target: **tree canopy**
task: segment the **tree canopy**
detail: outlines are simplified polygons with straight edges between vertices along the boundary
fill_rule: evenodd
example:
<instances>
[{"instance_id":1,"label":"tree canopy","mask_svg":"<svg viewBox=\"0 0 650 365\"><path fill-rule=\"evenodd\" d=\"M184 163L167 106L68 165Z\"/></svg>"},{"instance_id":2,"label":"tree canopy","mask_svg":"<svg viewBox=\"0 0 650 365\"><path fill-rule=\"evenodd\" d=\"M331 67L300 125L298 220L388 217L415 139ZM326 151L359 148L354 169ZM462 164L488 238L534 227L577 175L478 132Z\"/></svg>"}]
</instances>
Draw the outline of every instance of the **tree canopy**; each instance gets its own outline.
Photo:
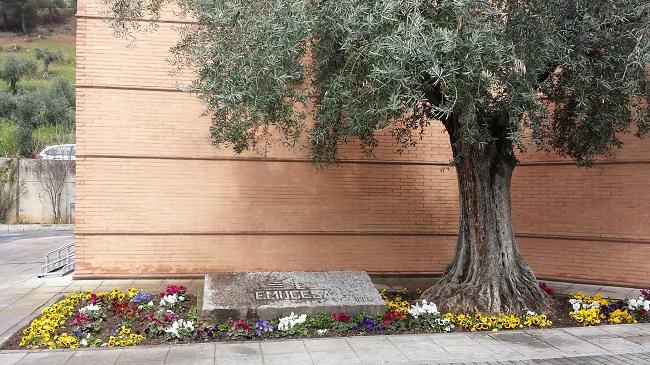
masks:
<instances>
[{"instance_id":1,"label":"tree canopy","mask_svg":"<svg viewBox=\"0 0 650 365\"><path fill-rule=\"evenodd\" d=\"M15 94L18 92L17 85L18 81L23 77L34 73L36 69L36 65L34 61L20 59L12 55L7 57L6 57L1 66L0 71L0 79L5 80L9 85L10 90Z\"/></svg>"},{"instance_id":2,"label":"tree canopy","mask_svg":"<svg viewBox=\"0 0 650 365\"><path fill-rule=\"evenodd\" d=\"M316 161L335 162L339 144L357 136L368 151L377 145L377 132L389 128L404 148L415 143L420 132L433 120L456 121L458 142L483 145L499 140L523 149L528 130L536 144L585 163L621 145L620 134L632 131L641 137L650 127L647 99L650 95L647 67L650 62L650 4L643 0L491 0L386 0L380 1L358 0L325 1L311 0L226 1L180 0L107 0L117 34L124 36L139 28L139 23L132 20L152 15L157 19L164 4L174 2L198 21L185 29L173 50L176 66L193 68L197 75L191 88L203 99L213 122L211 132L214 145L231 145L238 153L268 141L271 133L279 133L289 145L307 132L311 154Z\"/></svg>"},{"instance_id":3,"label":"tree canopy","mask_svg":"<svg viewBox=\"0 0 650 365\"><path fill-rule=\"evenodd\" d=\"M159 21L164 4L174 3L198 21L182 30L179 42L171 49L176 67L191 69L196 76L190 88L206 103L206 114L212 118L211 134L214 145L232 147L237 152L265 147L280 137L290 147L306 136L311 157L320 164L336 162L339 146L356 137L368 153L379 144L379 135L390 131L402 149L415 145L430 124L441 122L449 135L458 181L460 213L458 241L455 257L438 283L421 294L447 311L490 312L545 311L549 303L534 274L518 250L512 224L510 190L517 149L525 150L531 139L538 147L553 150L584 165L622 145L621 135L631 132L643 137L650 128L650 3L643 0L170 0L107 0L109 19L117 35L130 37L145 24L137 20L148 16Z\"/></svg>"}]
</instances>

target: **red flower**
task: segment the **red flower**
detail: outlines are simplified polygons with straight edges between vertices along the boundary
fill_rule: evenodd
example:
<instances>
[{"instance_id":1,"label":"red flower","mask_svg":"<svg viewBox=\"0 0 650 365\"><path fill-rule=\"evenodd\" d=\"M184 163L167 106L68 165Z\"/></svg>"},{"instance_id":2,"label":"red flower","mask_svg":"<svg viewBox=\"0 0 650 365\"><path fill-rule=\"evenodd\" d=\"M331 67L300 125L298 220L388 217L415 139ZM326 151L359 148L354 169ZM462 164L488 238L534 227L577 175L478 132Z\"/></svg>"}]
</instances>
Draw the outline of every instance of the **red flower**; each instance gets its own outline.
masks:
<instances>
[{"instance_id":1,"label":"red flower","mask_svg":"<svg viewBox=\"0 0 650 365\"><path fill-rule=\"evenodd\" d=\"M641 316L645 316L647 313L647 312L644 308L640 308L642 309L639 309L639 313Z\"/></svg>"},{"instance_id":2,"label":"red flower","mask_svg":"<svg viewBox=\"0 0 650 365\"><path fill-rule=\"evenodd\" d=\"M332 316L333 320L346 323L350 321L351 319L351 315L346 312L341 312L339 313L332 313Z\"/></svg>"},{"instance_id":3,"label":"red flower","mask_svg":"<svg viewBox=\"0 0 650 365\"><path fill-rule=\"evenodd\" d=\"M95 305L97 302L98 298L96 294L94 293L92 293L90 298L89 301L91 304Z\"/></svg>"},{"instance_id":4,"label":"red flower","mask_svg":"<svg viewBox=\"0 0 650 365\"><path fill-rule=\"evenodd\" d=\"M389 311L384 314L384 315L382 319L384 326L390 325L393 321L399 320L403 320L406 316L402 313L394 311Z\"/></svg>"},{"instance_id":5,"label":"red flower","mask_svg":"<svg viewBox=\"0 0 650 365\"><path fill-rule=\"evenodd\" d=\"M552 296L555 294L555 290L545 282L539 282L539 287L550 296Z\"/></svg>"},{"instance_id":6,"label":"red flower","mask_svg":"<svg viewBox=\"0 0 650 365\"><path fill-rule=\"evenodd\" d=\"M238 329L242 329L247 330L247 331L252 329L252 326L245 320L239 319L235 324L235 328Z\"/></svg>"}]
</instances>

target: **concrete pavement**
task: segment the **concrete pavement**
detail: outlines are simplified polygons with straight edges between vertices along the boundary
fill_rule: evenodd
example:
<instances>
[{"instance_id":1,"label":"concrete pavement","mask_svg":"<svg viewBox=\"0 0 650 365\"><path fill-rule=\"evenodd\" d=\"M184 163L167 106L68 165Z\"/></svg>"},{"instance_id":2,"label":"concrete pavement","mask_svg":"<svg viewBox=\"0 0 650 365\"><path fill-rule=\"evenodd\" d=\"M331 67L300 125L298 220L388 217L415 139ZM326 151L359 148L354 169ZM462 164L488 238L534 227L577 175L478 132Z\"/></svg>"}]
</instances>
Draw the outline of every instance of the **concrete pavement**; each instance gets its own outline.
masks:
<instances>
[{"instance_id":1,"label":"concrete pavement","mask_svg":"<svg viewBox=\"0 0 650 365\"><path fill-rule=\"evenodd\" d=\"M96 364L100 365L131 364L165 364L238 365L263 364L267 365L388 364L440 364L444 363L537 364L650 364L650 324L626 325L537 330L524 330L484 333L464 333L417 335L401 335L271 341L205 343L185 345L148 346L124 349L96 349L69 351L20 351L0 352L0 364Z\"/></svg>"}]
</instances>

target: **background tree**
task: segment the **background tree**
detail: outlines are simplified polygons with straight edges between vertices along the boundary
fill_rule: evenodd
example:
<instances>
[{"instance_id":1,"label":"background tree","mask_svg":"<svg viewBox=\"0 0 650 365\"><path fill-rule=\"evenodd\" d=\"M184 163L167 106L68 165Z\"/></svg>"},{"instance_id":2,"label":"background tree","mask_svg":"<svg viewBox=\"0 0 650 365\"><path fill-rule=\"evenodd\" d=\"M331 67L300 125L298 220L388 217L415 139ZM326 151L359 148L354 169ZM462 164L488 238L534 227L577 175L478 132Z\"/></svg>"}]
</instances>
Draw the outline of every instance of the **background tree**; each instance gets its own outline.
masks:
<instances>
[{"instance_id":1,"label":"background tree","mask_svg":"<svg viewBox=\"0 0 650 365\"><path fill-rule=\"evenodd\" d=\"M551 149L582 164L590 164L597 156L621 147L620 135L630 132L643 136L650 126L648 99L650 95L646 68L650 61L650 4L645 0L355 0L324 1L314 0L224 1L174 0L199 23L186 29L174 50L176 66L192 68L197 75L191 88L203 100L212 119L211 135L215 146L231 146L238 153L268 142L274 132L292 146L306 134L311 157L321 165L336 162L338 146L355 137L368 153L378 144L377 131L390 130L404 149L413 145L431 123L442 123L449 136L460 194L460 225L456 255L439 283L422 294L445 310L497 312L546 309L547 299L517 248L511 220L510 181L517 162L516 152L527 149L527 135L541 148ZM106 0L117 36L131 36L142 24L133 20L149 16L158 17L165 0Z\"/></svg>"},{"instance_id":2,"label":"background tree","mask_svg":"<svg viewBox=\"0 0 650 365\"><path fill-rule=\"evenodd\" d=\"M66 7L67 5L66 1L62 0L0 0L0 14L2 17L5 30L8 30L10 22L18 25L24 34L28 34L29 28L36 21L39 9L47 9L49 24L52 25L54 15L58 13L58 9Z\"/></svg>"},{"instance_id":3,"label":"background tree","mask_svg":"<svg viewBox=\"0 0 650 365\"><path fill-rule=\"evenodd\" d=\"M4 59L4 61L0 70L0 79L5 80L9 85L10 91L14 94L18 92L17 84L22 77L33 74L36 69L36 65L34 61L28 60L23 60L11 55Z\"/></svg>"},{"instance_id":4,"label":"background tree","mask_svg":"<svg viewBox=\"0 0 650 365\"><path fill-rule=\"evenodd\" d=\"M44 49L35 49L35 58L42 61L44 66L43 78L49 78L49 64L56 62L62 62L64 59L64 53L60 50L51 50L46 48Z\"/></svg>"},{"instance_id":5,"label":"background tree","mask_svg":"<svg viewBox=\"0 0 650 365\"><path fill-rule=\"evenodd\" d=\"M75 116L75 102L74 87L71 82L64 79L55 79L47 87L21 93L16 95L0 92L0 119L5 118L16 124L15 135L15 146L19 156L31 157L46 145L47 139L52 139L52 144L69 143L74 134ZM40 128L43 134L37 133L35 142L34 133Z\"/></svg>"},{"instance_id":6,"label":"background tree","mask_svg":"<svg viewBox=\"0 0 650 365\"><path fill-rule=\"evenodd\" d=\"M46 193L53 213L53 223L57 224L63 222L61 214L61 208L62 198L67 178L74 173L75 167L75 161L69 156L61 160L35 160L34 165L34 172L42 188Z\"/></svg>"}]
</instances>

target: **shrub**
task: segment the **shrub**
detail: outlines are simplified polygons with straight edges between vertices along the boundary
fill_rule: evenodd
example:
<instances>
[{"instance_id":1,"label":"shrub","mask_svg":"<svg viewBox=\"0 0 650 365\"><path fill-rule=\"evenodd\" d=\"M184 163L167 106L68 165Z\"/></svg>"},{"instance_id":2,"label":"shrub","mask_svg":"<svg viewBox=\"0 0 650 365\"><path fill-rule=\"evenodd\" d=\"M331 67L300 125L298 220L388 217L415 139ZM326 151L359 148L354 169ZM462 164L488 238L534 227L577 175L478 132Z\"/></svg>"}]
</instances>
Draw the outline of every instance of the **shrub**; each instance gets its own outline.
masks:
<instances>
[{"instance_id":1,"label":"shrub","mask_svg":"<svg viewBox=\"0 0 650 365\"><path fill-rule=\"evenodd\" d=\"M68 124L59 123L57 124L49 124L40 126L33 131L31 136L32 140L33 150L36 153L49 145L68 144L72 144L75 140L74 129L72 125Z\"/></svg>"},{"instance_id":2,"label":"shrub","mask_svg":"<svg viewBox=\"0 0 650 365\"><path fill-rule=\"evenodd\" d=\"M16 140L16 134L17 128L16 124L11 121L7 119L0 118L0 153L6 157L10 157L15 155L17 151Z\"/></svg>"}]
</instances>

